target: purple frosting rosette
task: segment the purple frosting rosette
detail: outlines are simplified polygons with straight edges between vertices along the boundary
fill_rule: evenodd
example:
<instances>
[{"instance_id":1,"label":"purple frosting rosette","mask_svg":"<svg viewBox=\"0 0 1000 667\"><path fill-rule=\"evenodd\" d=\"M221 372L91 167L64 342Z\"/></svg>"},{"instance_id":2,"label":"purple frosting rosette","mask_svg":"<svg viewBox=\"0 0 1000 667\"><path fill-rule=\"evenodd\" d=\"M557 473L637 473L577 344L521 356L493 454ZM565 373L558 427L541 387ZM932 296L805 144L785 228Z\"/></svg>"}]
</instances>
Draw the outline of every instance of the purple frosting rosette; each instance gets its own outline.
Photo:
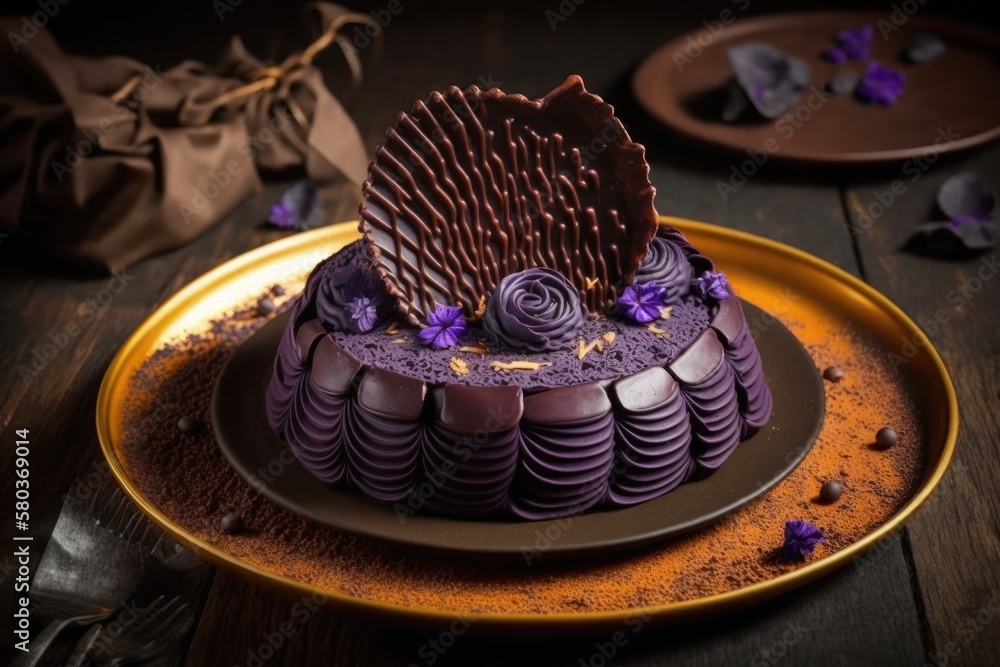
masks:
<instances>
[{"instance_id":1,"label":"purple frosting rosette","mask_svg":"<svg viewBox=\"0 0 1000 667\"><path fill-rule=\"evenodd\" d=\"M502 345L532 352L554 351L560 348L575 338L584 318L577 289L561 274L551 269L543 268L532 268L507 276L500 282L487 306L482 325L492 338Z\"/></svg>"}]
</instances>

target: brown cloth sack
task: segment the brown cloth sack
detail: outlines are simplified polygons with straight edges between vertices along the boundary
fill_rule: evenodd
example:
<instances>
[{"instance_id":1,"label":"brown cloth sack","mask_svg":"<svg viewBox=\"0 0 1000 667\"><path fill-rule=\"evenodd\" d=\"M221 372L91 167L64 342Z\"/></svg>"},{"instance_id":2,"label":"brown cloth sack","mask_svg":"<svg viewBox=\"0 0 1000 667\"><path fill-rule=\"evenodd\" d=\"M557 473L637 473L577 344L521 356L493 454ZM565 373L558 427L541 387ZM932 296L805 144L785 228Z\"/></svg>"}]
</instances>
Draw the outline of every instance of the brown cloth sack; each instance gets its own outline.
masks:
<instances>
[{"instance_id":1,"label":"brown cloth sack","mask_svg":"<svg viewBox=\"0 0 1000 667\"><path fill-rule=\"evenodd\" d=\"M0 229L14 232L73 262L108 270L119 269L157 252L182 245L207 229L260 189L260 171L302 168L313 180L329 180L339 172L359 185L365 177L368 156L355 124L326 87L312 60L322 50L336 44L344 51L356 77L360 74L356 52L338 32L348 23L371 23L370 18L328 3L317 3L308 9L318 21L319 38L305 50L272 67L251 56L236 37L218 67L189 60L163 73L125 56L94 58L64 54L45 29L14 49L0 49ZM20 24L0 19L2 33L21 32Z\"/></svg>"}]
</instances>

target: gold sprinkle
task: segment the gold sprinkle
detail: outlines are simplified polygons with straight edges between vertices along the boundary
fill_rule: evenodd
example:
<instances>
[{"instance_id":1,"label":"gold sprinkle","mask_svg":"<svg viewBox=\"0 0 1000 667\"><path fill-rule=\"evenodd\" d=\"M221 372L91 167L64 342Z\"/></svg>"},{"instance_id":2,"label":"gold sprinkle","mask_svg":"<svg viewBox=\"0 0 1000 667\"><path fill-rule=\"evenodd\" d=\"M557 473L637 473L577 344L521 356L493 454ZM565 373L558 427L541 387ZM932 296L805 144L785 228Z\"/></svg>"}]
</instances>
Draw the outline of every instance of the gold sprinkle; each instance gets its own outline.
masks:
<instances>
[{"instance_id":1,"label":"gold sprinkle","mask_svg":"<svg viewBox=\"0 0 1000 667\"><path fill-rule=\"evenodd\" d=\"M392 343L396 344L400 344L408 342L408 339L400 337L392 340Z\"/></svg>"},{"instance_id":2,"label":"gold sprinkle","mask_svg":"<svg viewBox=\"0 0 1000 667\"><path fill-rule=\"evenodd\" d=\"M584 346L583 341L581 341L579 350L577 355L579 360L581 360L591 351L596 347L598 339Z\"/></svg>"},{"instance_id":3,"label":"gold sprinkle","mask_svg":"<svg viewBox=\"0 0 1000 667\"><path fill-rule=\"evenodd\" d=\"M586 278L586 289L589 290L593 288L599 281L599 279L597 278Z\"/></svg>"},{"instance_id":4,"label":"gold sprinkle","mask_svg":"<svg viewBox=\"0 0 1000 667\"><path fill-rule=\"evenodd\" d=\"M667 332L651 324L646 328L653 333L658 335L662 335L667 334Z\"/></svg>"},{"instance_id":5,"label":"gold sprinkle","mask_svg":"<svg viewBox=\"0 0 1000 667\"><path fill-rule=\"evenodd\" d=\"M599 353L603 353L605 346L605 340L602 338L598 338L595 340L596 348Z\"/></svg>"},{"instance_id":6,"label":"gold sprinkle","mask_svg":"<svg viewBox=\"0 0 1000 667\"><path fill-rule=\"evenodd\" d=\"M474 314L476 318L482 318L485 312L486 308L486 298L483 294L480 298L478 306Z\"/></svg>"},{"instance_id":7,"label":"gold sprinkle","mask_svg":"<svg viewBox=\"0 0 1000 667\"><path fill-rule=\"evenodd\" d=\"M595 321L601 321L605 319L605 316L602 314L597 314L595 317Z\"/></svg>"},{"instance_id":8,"label":"gold sprinkle","mask_svg":"<svg viewBox=\"0 0 1000 667\"><path fill-rule=\"evenodd\" d=\"M498 361L491 362L490 367L496 370L523 370L536 371L543 367L552 366L551 362L535 362L523 360L518 360L507 363Z\"/></svg>"},{"instance_id":9,"label":"gold sprinkle","mask_svg":"<svg viewBox=\"0 0 1000 667\"><path fill-rule=\"evenodd\" d=\"M487 354L489 350L487 348L479 346L464 346L459 348L459 352L464 352L473 353L481 355Z\"/></svg>"},{"instance_id":10,"label":"gold sprinkle","mask_svg":"<svg viewBox=\"0 0 1000 667\"><path fill-rule=\"evenodd\" d=\"M394 334L398 333L399 329L398 330L398 325L395 321L386 329L386 333L390 335L394 335Z\"/></svg>"},{"instance_id":11,"label":"gold sprinkle","mask_svg":"<svg viewBox=\"0 0 1000 667\"><path fill-rule=\"evenodd\" d=\"M669 319L671 315L673 306L669 307L662 307L660 310L660 314L662 319Z\"/></svg>"},{"instance_id":12,"label":"gold sprinkle","mask_svg":"<svg viewBox=\"0 0 1000 667\"><path fill-rule=\"evenodd\" d=\"M470 371L466 362L463 360L456 357L452 357L449 366L456 374L461 375L468 375Z\"/></svg>"},{"instance_id":13,"label":"gold sprinkle","mask_svg":"<svg viewBox=\"0 0 1000 667\"><path fill-rule=\"evenodd\" d=\"M615 332L608 331L610 332L605 332L602 336L605 341L609 344L613 343L616 338Z\"/></svg>"}]
</instances>

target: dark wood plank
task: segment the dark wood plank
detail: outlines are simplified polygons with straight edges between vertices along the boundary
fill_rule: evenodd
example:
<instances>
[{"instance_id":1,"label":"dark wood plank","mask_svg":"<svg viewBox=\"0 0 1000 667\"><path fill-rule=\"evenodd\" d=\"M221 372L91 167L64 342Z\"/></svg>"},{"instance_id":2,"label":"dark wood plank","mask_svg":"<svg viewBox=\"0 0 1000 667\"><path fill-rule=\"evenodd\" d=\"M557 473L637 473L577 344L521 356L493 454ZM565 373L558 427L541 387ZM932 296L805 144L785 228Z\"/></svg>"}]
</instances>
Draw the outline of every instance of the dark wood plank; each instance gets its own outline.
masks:
<instances>
[{"instance_id":1,"label":"dark wood plank","mask_svg":"<svg viewBox=\"0 0 1000 667\"><path fill-rule=\"evenodd\" d=\"M996 407L1000 392L1000 315L996 305L1000 289L996 250L964 261L936 260L904 253L900 249L918 222L932 218L937 187L948 177L960 171L977 170L995 187L1000 183L1000 149L995 148L926 172L913 165L888 179L851 188L846 201L858 230L859 250L870 282L894 300L923 328L942 355L956 389L960 406L960 435L955 462L936 493L910 523L907 533L931 639L927 659L942 664L994 664L1000 654L1000 634L995 630L1000 608L1000 513L991 490L1000 485L1000 421ZM898 353L904 360L909 353L901 340ZM897 194L891 190L895 180Z\"/></svg>"}]
</instances>

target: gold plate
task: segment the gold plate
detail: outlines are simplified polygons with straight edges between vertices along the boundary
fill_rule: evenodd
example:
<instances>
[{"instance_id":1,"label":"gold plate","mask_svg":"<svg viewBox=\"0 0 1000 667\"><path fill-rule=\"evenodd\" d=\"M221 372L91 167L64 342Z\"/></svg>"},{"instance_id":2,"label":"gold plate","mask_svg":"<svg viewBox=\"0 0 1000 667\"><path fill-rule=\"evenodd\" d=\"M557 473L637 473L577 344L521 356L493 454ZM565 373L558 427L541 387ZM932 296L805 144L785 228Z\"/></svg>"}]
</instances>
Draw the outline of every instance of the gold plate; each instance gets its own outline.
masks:
<instances>
[{"instance_id":1,"label":"gold plate","mask_svg":"<svg viewBox=\"0 0 1000 667\"><path fill-rule=\"evenodd\" d=\"M923 504L940 481L951 460L957 439L958 409L954 388L938 353L915 323L883 295L839 268L799 250L754 235L694 221L661 216L661 222L678 227L703 254L710 256L738 288L741 297L767 310L786 309L782 316L819 321L849 321L884 350L898 349L900 339L912 342L913 352L903 370L909 386L921 388L915 399L923 420L928 449L922 479L904 505L882 525L842 550L813 560L793 571L729 592L645 608L581 613L492 613L470 614L484 631L527 632L616 627L639 612L660 621L719 613L759 602L795 588L843 566L898 529ZM251 251L217 267L179 291L146 319L121 347L105 375L98 396L96 422L102 450L116 478L130 497L153 521L202 558L264 585L298 596L313 594L324 596L330 606L404 623L411 627L444 627L456 617L445 610L404 606L357 598L253 567L181 528L142 495L132 478L122 444L124 405L134 373L161 345L192 331L202 331L210 320L240 304L255 299L276 282L299 282L318 261L357 237L356 223L345 223L302 233ZM794 276L795 299L780 300L789 290L788 276Z\"/></svg>"}]
</instances>

